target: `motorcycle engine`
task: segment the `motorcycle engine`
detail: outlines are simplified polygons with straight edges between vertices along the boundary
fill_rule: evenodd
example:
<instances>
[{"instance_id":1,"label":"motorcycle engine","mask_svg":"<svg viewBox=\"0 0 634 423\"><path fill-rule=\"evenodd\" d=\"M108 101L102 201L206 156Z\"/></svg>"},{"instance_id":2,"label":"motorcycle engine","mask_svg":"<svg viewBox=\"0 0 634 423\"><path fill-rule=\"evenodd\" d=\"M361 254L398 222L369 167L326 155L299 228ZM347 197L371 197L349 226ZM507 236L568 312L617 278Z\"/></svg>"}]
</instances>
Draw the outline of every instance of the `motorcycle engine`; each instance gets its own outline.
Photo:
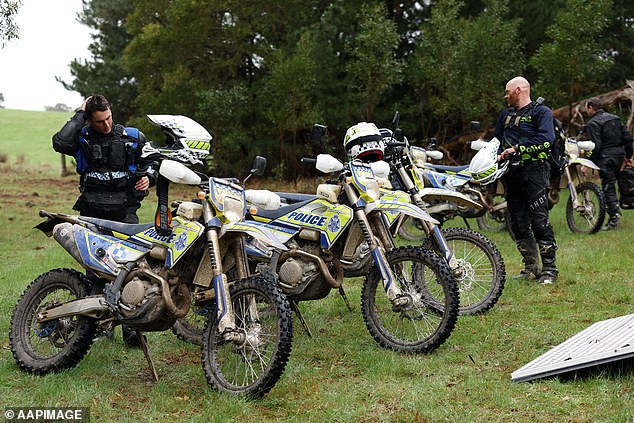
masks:
<instances>
[{"instance_id":1,"label":"motorcycle engine","mask_svg":"<svg viewBox=\"0 0 634 423\"><path fill-rule=\"evenodd\" d=\"M289 257L281 266L279 270L279 276L281 284L288 289L295 292L301 292L301 288L312 281L319 273L317 266L314 262L301 258Z\"/></svg>"},{"instance_id":2,"label":"motorcycle engine","mask_svg":"<svg viewBox=\"0 0 634 423\"><path fill-rule=\"evenodd\" d=\"M291 247L291 256L284 260L279 267L278 273L280 285L284 293L299 300L312 299L316 295L320 298L326 295L330 289L323 277L318 264L313 260L300 254L294 256L292 250L300 250L306 253L316 256L321 256L321 251L320 246L314 243L308 242L301 246L295 242L288 246Z\"/></svg>"},{"instance_id":3,"label":"motorcycle engine","mask_svg":"<svg viewBox=\"0 0 634 423\"><path fill-rule=\"evenodd\" d=\"M153 295L160 295L161 290L158 284L153 284L149 281L135 277L125 285L121 293L120 302L121 307L128 310L133 310L150 300Z\"/></svg>"},{"instance_id":4,"label":"motorcycle engine","mask_svg":"<svg viewBox=\"0 0 634 423\"><path fill-rule=\"evenodd\" d=\"M162 295L161 285L152 280L137 276L133 276L123 287L118 304L122 319L129 325L147 330L152 330L157 322L164 320L165 310L165 305ZM159 326L163 326L162 322Z\"/></svg>"}]
</instances>

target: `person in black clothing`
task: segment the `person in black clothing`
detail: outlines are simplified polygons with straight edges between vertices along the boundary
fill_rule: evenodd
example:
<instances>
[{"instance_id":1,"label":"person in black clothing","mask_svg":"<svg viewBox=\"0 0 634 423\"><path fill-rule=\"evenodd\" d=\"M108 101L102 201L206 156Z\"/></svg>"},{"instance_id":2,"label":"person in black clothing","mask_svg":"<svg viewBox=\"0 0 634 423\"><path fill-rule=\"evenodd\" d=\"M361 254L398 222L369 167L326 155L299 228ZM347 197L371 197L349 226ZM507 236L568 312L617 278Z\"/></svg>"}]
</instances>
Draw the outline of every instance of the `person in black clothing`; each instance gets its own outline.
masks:
<instances>
[{"instance_id":1,"label":"person in black clothing","mask_svg":"<svg viewBox=\"0 0 634 423\"><path fill-rule=\"evenodd\" d=\"M144 163L141 157L141 151L145 142L145 138L142 132L135 128L125 128L121 125L114 125L109 103L103 95L93 95L86 98L73 117L52 138L54 151L75 157L77 165L76 169L80 176L80 195L73 208L85 216L134 224L139 222L137 212L148 189L156 180L156 172L149 163ZM123 326L124 340L128 345L135 346L139 344L137 333ZM105 336L112 336L109 331Z\"/></svg>"},{"instance_id":2,"label":"person in black clothing","mask_svg":"<svg viewBox=\"0 0 634 423\"><path fill-rule=\"evenodd\" d=\"M557 279L556 254L557 247L553 229L549 220L547 194L549 183L549 171L548 154L555 137L552 110L539 102L531 102L529 81L519 75L506 84L505 99L510 107L502 111L496 124L495 135L501 143L500 160L510 158L509 170L502 178L510 219L510 227L518 249L523 258L524 268L516 278L523 279L539 279L540 284L552 284ZM543 266L540 273L538 259L538 252Z\"/></svg>"},{"instance_id":3,"label":"person in black clothing","mask_svg":"<svg viewBox=\"0 0 634 423\"><path fill-rule=\"evenodd\" d=\"M138 223L137 211L150 186L156 179L156 173L148 163L143 163L141 153L145 140L143 133L135 128L125 128L121 125L113 125L112 113L107 99L101 95L94 95L87 98L73 116L52 138L54 151L75 157L77 165L76 169L80 176L80 195L73 208L85 216L100 218L127 223ZM142 170L143 176L138 177Z\"/></svg>"},{"instance_id":4,"label":"person in black clothing","mask_svg":"<svg viewBox=\"0 0 634 423\"><path fill-rule=\"evenodd\" d=\"M591 98L586 105L587 114L591 119L584 128L585 136L596 144L590 159L600 168L599 173L605 198L606 206L609 219L604 229L608 230L617 229L620 225L620 216L616 188L616 184L623 164L627 166L632 166L633 142L632 136L618 116L605 112L602 106L602 102L597 98Z\"/></svg>"}]
</instances>

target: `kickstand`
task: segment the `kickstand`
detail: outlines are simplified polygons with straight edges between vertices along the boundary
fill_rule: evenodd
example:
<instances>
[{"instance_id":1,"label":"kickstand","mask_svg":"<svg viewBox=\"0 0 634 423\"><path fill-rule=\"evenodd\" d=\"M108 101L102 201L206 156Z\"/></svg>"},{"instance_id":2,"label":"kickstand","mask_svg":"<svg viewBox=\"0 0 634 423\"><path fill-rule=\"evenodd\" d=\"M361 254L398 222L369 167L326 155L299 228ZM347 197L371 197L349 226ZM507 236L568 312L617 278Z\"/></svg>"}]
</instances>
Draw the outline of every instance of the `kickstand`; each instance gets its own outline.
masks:
<instances>
[{"instance_id":1,"label":"kickstand","mask_svg":"<svg viewBox=\"0 0 634 423\"><path fill-rule=\"evenodd\" d=\"M152 359L150 355L147 343L146 338L142 332L136 331L140 343L141 349L142 349L148 363L150 371L156 383L159 379Z\"/></svg>"},{"instance_id":2,"label":"kickstand","mask_svg":"<svg viewBox=\"0 0 634 423\"><path fill-rule=\"evenodd\" d=\"M345 292L343 286L340 286L339 288L339 292L343 299L345 303L345 304L349 311L353 311L353 310L349 302Z\"/></svg>"},{"instance_id":3,"label":"kickstand","mask_svg":"<svg viewBox=\"0 0 634 423\"><path fill-rule=\"evenodd\" d=\"M296 314L307 333L309 337L312 337L312 333L298 306L296 302L294 301L289 301L291 307Z\"/></svg>"}]
</instances>

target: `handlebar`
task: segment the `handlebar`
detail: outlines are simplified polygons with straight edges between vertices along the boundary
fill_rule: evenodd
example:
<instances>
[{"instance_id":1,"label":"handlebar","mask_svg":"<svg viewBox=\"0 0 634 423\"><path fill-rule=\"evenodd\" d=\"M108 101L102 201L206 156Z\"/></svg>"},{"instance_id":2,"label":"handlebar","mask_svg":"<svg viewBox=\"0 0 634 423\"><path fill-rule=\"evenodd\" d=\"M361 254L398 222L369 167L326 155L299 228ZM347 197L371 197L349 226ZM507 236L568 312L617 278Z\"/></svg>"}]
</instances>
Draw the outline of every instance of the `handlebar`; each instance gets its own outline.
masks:
<instances>
[{"instance_id":1,"label":"handlebar","mask_svg":"<svg viewBox=\"0 0 634 423\"><path fill-rule=\"evenodd\" d=\"M315 164L317 163L317 159L313 158L306 157L302 157L300 160L301 163L310 164Z\"/></svg>"}]
</instances>

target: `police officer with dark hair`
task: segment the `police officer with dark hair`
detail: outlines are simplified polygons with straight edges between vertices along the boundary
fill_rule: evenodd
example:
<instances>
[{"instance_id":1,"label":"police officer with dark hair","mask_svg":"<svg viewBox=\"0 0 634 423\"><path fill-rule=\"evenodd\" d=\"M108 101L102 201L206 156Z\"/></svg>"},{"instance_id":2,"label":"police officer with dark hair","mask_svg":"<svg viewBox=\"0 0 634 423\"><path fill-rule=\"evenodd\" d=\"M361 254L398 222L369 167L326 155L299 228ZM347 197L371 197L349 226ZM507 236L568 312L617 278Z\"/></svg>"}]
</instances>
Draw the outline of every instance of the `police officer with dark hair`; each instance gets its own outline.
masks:
<instances>
[{"instance_id":1,"label":"police officer with dark hair","mask_svg":"<svg viewBox=\"0 0 634 423\"><path fill-rule=\"evenodd\" d=\"M80 175L80 188L81 194L73 208L85 216L100 218L128 223L138 223L137 211L140 207L141 201L147 194L147 190L156 180L156 172L141 159L141 151L145 142L145 136L136 128L125 128L121 125L113 125L112 113L107 99L101 95L92 95L86 99L74 115L53 138L53 147L55 151L76 157L77 171ZM144 176L138 177L142 170Z\"/></svg>"},{"instance_id":2,"label":"police officer with dark hair","mask_svg":"<svg viewBox=\"0 0 634 423\"><path fill-rule=\"evenodd\" d=\"M517 279L539 279L539 283L545 285L554 283L558 275L556 264L556 252L557 248L553 229L549 220L547 196L550 168L548 161L548 152L551 147L555 137L552 112L548 107L538 102L530 101L530 83L524 78L519 76L509 80L506 86L505 99L510 107L502 111L498 119L494 135L500 140L503 149L500 154L500 159L510 158L511 164L508 172L502 177L510 219L510 227L518 249L523 258L524 267ZM540 273L538 259L538 252L541 257L542 268Z\"/></svg>"},{"instance_id":3,"label":"police officer with dark hair","mask_svg":"<svg viewBox=\"0 0 634 423\"><path fill-rule=\"evenodd\" d=\"M109 103L104 96L95 94L87 98L73 116L52 139L54 151L73 156L77 164L76 169L80 176L80 195L73 208L83 216L92 217L128 223L139 223L137 211L140 207L141 201L147 194L148 188L156 182L156 172L149 163L144 163L141 157L141 151L145 142L144 134L136 128L131 128L113 124L113 118ZM128 345L136 346L140 343L136 333L123 326L124 340ZM112 336L110 330L105 336Z\"/></svg>"},{"instance_id":4,"label":"police officer with dark hair","mask_svg":"<svg viewBox=\"0 0 634 423\"><path fill-rule=\"evenodd\" d=\"M591 119L584 128L585 136L596 144L590 158L600 168L599 173L605 198L609 219L604 229L608 230L617 229L620 225L619 206L617 200L616 184L623 162L627 166L632 166L633 140L632 136L618 116L605 112L601 101L597 98L592 98L586 103L587 114Z\"/></svg>"}]
</instances>

